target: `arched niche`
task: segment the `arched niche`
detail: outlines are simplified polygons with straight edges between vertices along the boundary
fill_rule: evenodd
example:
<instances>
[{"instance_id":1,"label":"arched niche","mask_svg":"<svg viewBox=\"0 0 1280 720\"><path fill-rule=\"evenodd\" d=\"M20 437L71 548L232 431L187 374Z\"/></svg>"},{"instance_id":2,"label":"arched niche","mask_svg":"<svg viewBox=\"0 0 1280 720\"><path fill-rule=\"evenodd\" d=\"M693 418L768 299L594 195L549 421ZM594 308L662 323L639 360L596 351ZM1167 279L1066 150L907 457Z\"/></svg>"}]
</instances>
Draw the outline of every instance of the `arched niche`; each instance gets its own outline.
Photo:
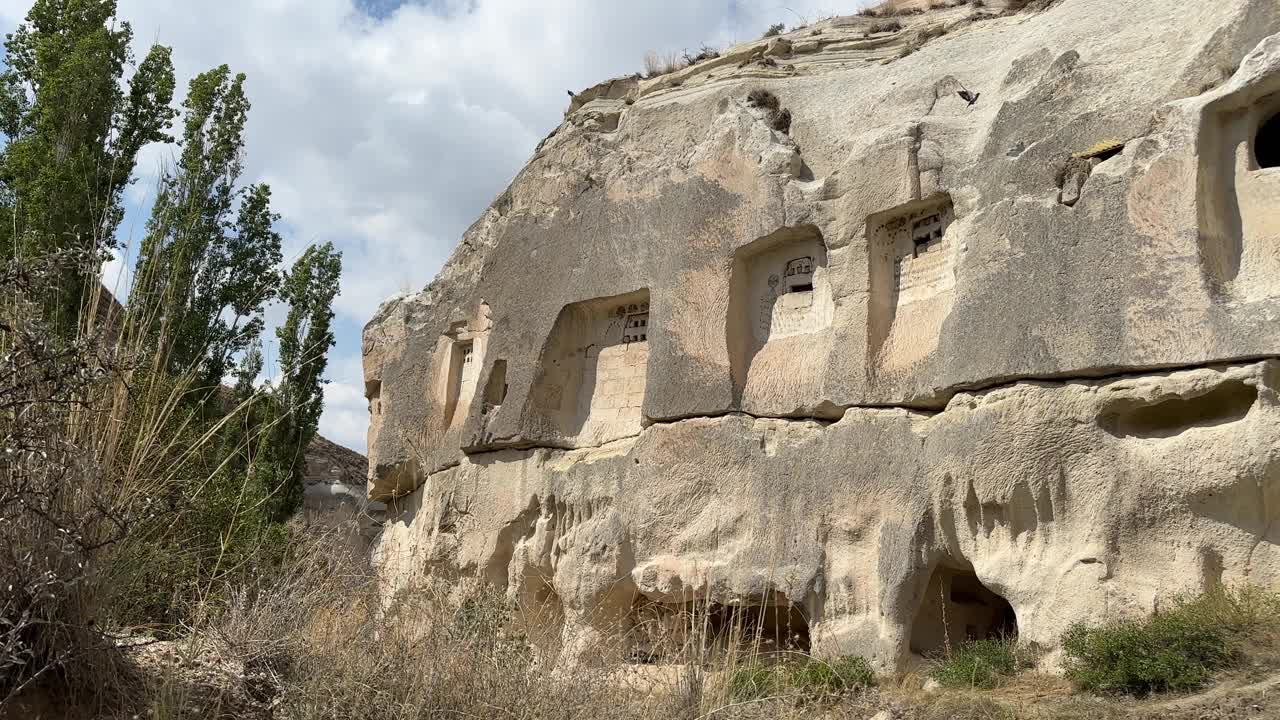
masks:
<instances>
[{"instance_id":1,"label":"arched niche","mask_svg":"<svg viewBox=\"0 0 1280 720\"><path fill-rule=\"evenodd\" d=\"M649 291L644 290L572 304L562 310L542 351L538 375L531 392L532 409L558 437L594 445L637 434L642 426L644 398L647 384L650 331Z\"/></svg>"},{"instance_id":2,"label":"arched niche","mask_svg":"<svg viewBox=\"0 0 1280 720\"><path fill-rule=\"evenodd\" d=\"M938 655L972 641L996 638L1016 638L1018 633L1018 625L1015 611L1007 600L983 584L972 570L940 565L931 575L911 628L910 647L912 652L926 657Z\"/></svg>"}]
</instances>

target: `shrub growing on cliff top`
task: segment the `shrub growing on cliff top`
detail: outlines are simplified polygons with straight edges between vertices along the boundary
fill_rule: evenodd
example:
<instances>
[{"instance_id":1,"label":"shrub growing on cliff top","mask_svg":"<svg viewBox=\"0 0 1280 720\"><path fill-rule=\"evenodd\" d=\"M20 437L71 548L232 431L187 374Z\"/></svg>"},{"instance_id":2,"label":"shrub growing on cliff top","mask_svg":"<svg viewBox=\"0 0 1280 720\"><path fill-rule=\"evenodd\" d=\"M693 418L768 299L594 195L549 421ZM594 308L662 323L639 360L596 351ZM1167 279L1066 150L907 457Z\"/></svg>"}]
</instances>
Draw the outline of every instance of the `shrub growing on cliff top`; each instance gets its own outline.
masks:
<instances>
[{"instance_id":1,"label":"shrub growing on cliff top","mask_svg":"<svg viewBox=\"0 0 1280 720\"><path fill-rule=\"evenodd\" d=\"M645 78L650 79L683 69L687 65L677 53L671 52L660 54L654 51L648 51L644 58Z\"/></svg>"}]
</instances>

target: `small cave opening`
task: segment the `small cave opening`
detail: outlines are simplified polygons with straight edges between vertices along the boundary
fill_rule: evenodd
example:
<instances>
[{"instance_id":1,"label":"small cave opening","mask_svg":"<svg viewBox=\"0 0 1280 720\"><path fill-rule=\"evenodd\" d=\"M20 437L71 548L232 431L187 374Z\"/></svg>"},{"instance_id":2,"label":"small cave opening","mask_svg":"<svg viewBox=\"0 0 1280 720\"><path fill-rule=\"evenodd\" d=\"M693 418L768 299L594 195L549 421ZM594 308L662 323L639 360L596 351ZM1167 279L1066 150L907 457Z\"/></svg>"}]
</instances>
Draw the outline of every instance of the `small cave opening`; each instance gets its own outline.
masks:
<instances>
[{"instance_id":1,"label":"small cave opening","mask_svg":"<svg viewBox=\"0 0 1280 720\"><path fill-rule=\"evenodd\" d=\"M1255 157L1260 169L1276 168L1280 166L1280 112L1277 112L1261 124L1255 138L1254 145Z\"/></svg>"},{"instance_id":2,"label":"small cave opening","mask_svg":"<svg viewBox=\"0 0 1280 720\"><path fill-rule=\"evenodd\" d=\"M790 653L809 653L811 646L809 619L802 608L791 604L759 605L731 605L697 602L679 604L659 603L639 598L632 607L629 635L629 657L632 663L655 664L709 659L734 651L746 651L763 658L781 658Z\"/></svg>"},{"instance_id":3,"label":"small cave opening","mask_svg":"<svg viewBox=\"0 0 1280 720\"><path fill-rule=\"evenodd\" d=\"M505 359L495 360L486 383L482 408L482 414L487 415L498 407L502 405L507 395L509 387L506 381L507 369L507 363Z\"/></svg>"},{"instance_id":4,"label":"small cave opening","mask_svg":"<svg viewBox=\"0 0 1280 720\"><path fill-rule=\"evenodd\" d=\"M1007 600L983 584L971 569L961 569L939 566L931 576L912 627L910 643L911 652L924 656L934 656L968 642L989 639L1014 638L1018 637L1018 624L1015 612Z\"/></svg>"},{"instance_id":5,"label":"small cave opening","mask_svg":"<svg viewBox=\"0 0 1280 720\"><path fill-rule=\"evenodd\" d=\"M1189 397L1175 397L1151 404L1127 399L1118 401L1105 408L1099 419L1102 428L1116 437L1166 438L1175 436L1194 428L1209 428L1240 421L1246 417L1257 400L1258 389L1241 381L1228 381L1203 394Z\"/></svg>"}]
</instances>

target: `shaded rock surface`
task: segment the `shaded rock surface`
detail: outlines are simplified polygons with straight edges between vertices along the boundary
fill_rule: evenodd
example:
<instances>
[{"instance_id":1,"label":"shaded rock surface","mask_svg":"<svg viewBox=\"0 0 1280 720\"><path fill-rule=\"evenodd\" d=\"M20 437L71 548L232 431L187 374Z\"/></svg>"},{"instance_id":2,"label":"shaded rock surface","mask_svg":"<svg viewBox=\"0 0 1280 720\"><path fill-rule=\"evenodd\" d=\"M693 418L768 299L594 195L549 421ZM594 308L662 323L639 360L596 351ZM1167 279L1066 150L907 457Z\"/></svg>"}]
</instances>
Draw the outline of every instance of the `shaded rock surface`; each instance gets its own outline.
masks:
<instances>
[{"instance_id":1,"label":"shaded rock surface","mask_svg":"<svg viewBox=\"0 0 1280 720\"><path fill-rule=\"evenodd\" d=\"M1051 649L1070 623L1149 613L1172 593L1228 582L1277 583L1280 561L1280 168L1267 166L1280 107L1280 6L1272 0L1061 0L1012 13L966 5L902 16L900 30L878 31L875 18L838 17L653 79L616 79L576 95L562 124L466 235L439 277L420 293L388 300L364 330L365 382L371 409L369 495L390 505L376 556L389 588L408 591L421 580L479 575L542 616L572 661L591 658L598 639L695 602L748 614L817 654L863 654L885 668L966 638L1011 631Z\"/></svg>"}]
</instances>

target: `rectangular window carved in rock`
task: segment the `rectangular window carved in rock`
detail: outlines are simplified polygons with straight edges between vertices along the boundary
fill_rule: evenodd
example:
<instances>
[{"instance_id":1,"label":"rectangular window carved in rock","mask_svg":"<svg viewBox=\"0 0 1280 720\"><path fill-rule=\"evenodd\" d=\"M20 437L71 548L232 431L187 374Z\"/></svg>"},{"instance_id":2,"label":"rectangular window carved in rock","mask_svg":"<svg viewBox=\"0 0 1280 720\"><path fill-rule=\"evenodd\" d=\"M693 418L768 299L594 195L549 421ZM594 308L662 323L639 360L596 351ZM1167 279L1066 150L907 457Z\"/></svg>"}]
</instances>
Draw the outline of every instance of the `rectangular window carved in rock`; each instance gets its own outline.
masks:
<instances>
[{"instance_id":1,"label":"rectangular window carved in rock","mask_svg":"<svg viewBox=\"0 0 1280 720\"><path fill-rule=\"evenodd\" d=\"M807 256L790 260L787 264L785 270L785 289L786 293L812 292L814 288L813 283L813 272L814 262L812 257Z\"/></svg>"},{"instance_id":2,"label":"rectangular window carved in rock","mask_svg":"<svg viewBox=\"0 0 1280 720\"><path fill-rule=\"evenodd\" d=\"M545 415L549 429L561 438L585 445L594 445L635 434L641 426L648 365L649 295L646 289L624 295L595 299L569 305L562 310L541 355L539 374L532 390L535 408Z\"/></svg>"},{"instance_id":3,"label":"rectangular window carved in rock","mask_svg":"<svg viewBox=\"0 0 1280 720\"><path fill-rule=\"evenodd\" d=\"M942 323L950 311L955 285L955 252L949 229L954 219L954 208L950 197L945 194L911 202L870 216L867 223L870 292L869 305L869 364L887 370L901 371L928 355L936 345Z\"/></svg>"}]
</instances>

